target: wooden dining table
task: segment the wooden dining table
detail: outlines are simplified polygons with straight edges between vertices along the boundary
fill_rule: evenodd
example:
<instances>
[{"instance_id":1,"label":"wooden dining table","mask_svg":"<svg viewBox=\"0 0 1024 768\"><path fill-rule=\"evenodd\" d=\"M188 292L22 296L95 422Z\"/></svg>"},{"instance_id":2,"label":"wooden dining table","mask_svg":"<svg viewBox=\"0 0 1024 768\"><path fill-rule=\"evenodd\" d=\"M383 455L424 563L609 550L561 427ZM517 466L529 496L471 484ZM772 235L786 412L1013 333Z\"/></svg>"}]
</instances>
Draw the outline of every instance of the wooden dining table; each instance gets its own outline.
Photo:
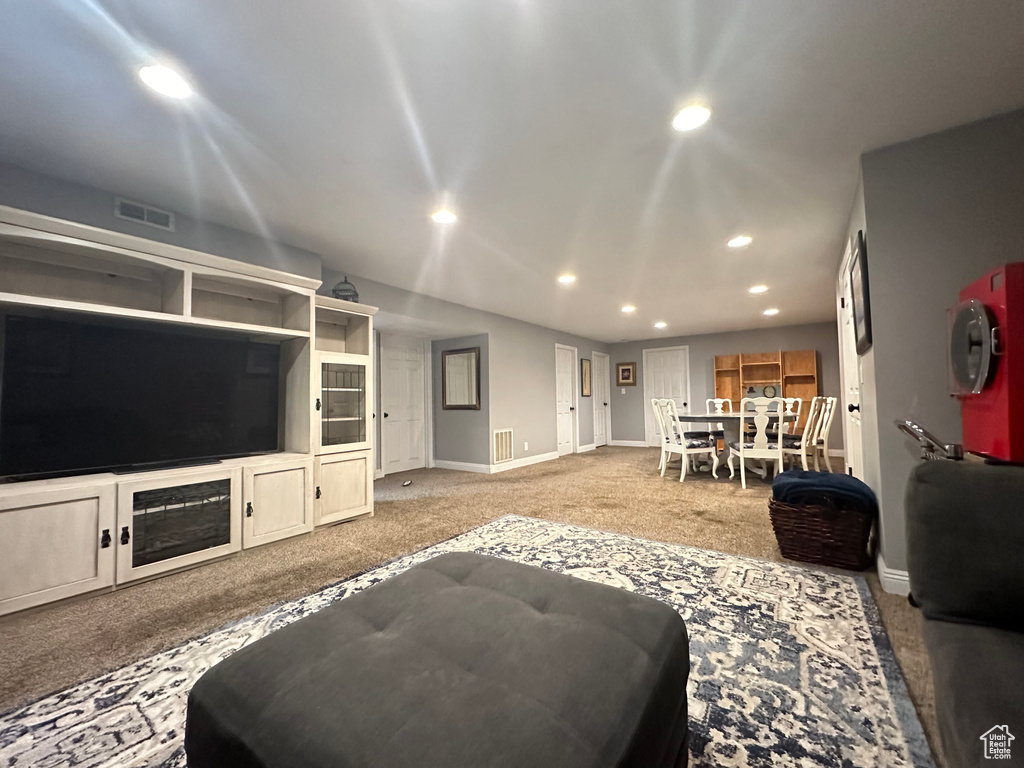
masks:
<instances>
[{"instance_id":1,"label":"wooden dining table","mask_svg":"<svg viewBox=\"0 0 1024 768\"><path fill-rule=\"evenodd\" d=\"M724 453L727 458L730 444L741 440L741 421L747 421L752 424L754 418L757 414L752 412L698 413L680 413L676 415L679 422L711 424L711 425L722 424L722 429L724 433L725 447ZM762 467L748 465L748 468L763 478L767 476L767 469ZM768 412L769 426L773 423L778 423L780 419L780 412ZM783 421L790 423L795 422L799 416L795 414L781 414Z\"/></svg>"}]
</instances>

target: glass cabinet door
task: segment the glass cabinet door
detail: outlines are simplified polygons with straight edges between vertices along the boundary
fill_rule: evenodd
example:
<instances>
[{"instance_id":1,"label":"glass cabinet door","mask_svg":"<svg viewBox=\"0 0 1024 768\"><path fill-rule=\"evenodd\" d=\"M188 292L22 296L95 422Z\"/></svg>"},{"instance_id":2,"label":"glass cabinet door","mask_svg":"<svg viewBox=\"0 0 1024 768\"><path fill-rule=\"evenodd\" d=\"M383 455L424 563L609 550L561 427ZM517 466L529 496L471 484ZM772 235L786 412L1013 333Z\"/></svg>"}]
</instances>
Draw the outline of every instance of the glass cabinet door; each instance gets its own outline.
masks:
<instances>
[{"instance_id":1,"label":"glass cabinet door","mask_svg":"<svg viewBox=\"0 0 1024 768\"><path fill-rule=\"evenodd\" d=\"M366 365L324 362L321 366L321 395L320 399L321 447L367 443L366 402Z\"/></svg>"}]
</instances>

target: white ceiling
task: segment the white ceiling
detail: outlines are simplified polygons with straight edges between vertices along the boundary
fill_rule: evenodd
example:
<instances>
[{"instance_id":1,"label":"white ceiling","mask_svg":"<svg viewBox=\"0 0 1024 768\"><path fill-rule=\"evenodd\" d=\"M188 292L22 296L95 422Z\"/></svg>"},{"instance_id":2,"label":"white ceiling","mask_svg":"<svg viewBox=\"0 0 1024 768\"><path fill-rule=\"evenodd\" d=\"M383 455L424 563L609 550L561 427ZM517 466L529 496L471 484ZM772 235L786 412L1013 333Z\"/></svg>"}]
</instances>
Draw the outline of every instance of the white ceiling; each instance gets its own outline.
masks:
<instances>
[{"instance_id":1,"label":"white ceiling","mask_svg":"<svg viewBox=\"0 0 1024 768\"><path fill-rule=\"evenodd\" d=\"M605 341L654 337L653 321L667 320L666 336L823 320L833 317L832 287L857 180L858 156L870 149L1024 106L1024 4L1019 0L818 0L755 2L720 0L300 0L26 1L0 4L0 160L107 189L170 209L278 238L321 253L327 266L389 284ZM134 73L155 55L167 56L187 72L201 94L184 107L143 91ZM715 110L710 123L693 133L677 134L668 125L676 107L698 95ZM427 217L446 195L461 219L442 229ZM750 248L731 252L724 242L738 231L755 237ZM554 279L566 269L579 275L578 285L565 290ZM752 298L745 289L763 281L771 291ZM618 311L628 301L639 308L631 318ZM775 319L760 315L767 305L782 309Z\"/></svg>"}]
</instances>

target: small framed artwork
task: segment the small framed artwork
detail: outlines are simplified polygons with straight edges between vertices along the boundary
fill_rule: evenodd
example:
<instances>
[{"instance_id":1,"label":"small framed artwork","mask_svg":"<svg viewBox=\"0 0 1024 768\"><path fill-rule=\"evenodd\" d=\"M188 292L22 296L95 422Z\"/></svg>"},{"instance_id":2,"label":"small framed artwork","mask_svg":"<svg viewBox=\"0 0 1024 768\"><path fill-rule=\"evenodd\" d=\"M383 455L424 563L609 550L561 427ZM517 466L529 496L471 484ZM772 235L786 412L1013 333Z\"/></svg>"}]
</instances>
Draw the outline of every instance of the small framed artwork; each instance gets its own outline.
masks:
<instances>
[{"instance_id":1,"label":"small framed artwork","mask_svg":"<svg viewBox=\"0 0 1024 768\"><path fill-rule=\"evenodd\" d=\"M854 252L850 268L850 280L852 299L852 308L857 351L858 355L863 355L872 346L871 320L869 291L868 270L865 239L863 231L859 229L854 245Z\"/></svg>"},{"instance_id":2,"label":"small framed artwork","mask_svg":"<svg viewBox=\"0 0 1024 768\"><path fill-rule=\"evenodd\" d=\"M590 359L581 358L581 397L590 397L592 394L592 372Z\"/></svg>"},{"instance_id":3,"label":"small framed artwork","mask_svg":"<svg viewBox=\"0 0 1024 768\"><path fill-rule=\"evenodd\" d=\"M622 387L627 386L636 386L636 362L628 363L616 363L616 386Z\"/></svg>"}]
</instances>

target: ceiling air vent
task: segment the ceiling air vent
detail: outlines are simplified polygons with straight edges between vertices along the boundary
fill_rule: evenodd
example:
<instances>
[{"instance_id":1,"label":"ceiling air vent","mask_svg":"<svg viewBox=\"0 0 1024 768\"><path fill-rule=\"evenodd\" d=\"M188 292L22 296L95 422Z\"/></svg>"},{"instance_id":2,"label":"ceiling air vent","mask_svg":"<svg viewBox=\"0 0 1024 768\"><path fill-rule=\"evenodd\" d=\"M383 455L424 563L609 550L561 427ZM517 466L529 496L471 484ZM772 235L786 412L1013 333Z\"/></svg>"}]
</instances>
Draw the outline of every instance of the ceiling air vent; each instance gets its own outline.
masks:
<instances>
[{"instance_id":1,"label":"ceiling air vent","mask_svg":"<svg viewBox=\"0 0 1024 768\"><path fill-rule=\"evenodd\" d=\"M133 221L168 231L174 231L174 214L170 212L145 205L141 203L120 198L115 198L115 217Z\"/></svg>"}]
</instances>

